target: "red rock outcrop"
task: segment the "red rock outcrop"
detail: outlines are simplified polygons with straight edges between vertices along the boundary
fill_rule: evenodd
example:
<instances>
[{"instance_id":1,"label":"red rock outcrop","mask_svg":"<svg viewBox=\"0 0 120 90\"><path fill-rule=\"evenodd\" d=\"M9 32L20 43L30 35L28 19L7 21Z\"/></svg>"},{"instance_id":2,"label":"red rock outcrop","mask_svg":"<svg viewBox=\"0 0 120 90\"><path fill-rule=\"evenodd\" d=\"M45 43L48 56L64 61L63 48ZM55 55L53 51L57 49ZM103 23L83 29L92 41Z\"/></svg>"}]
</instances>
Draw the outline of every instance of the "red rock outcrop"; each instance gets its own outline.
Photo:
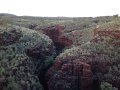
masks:
<instances>
[{"instance_id":1,"label":"red rock outcrop","mask_svg":"<svg viewBox=\"0 0 120 90\"><path fill-rule=\"evenodd\" d=\"M96 54L97 53L93 54L93 53L89 55L86 54L86 55L79 54L79 56L67 56L66 58L58 57L57 57L55 62L53 66L51 67L47 73L48 86L49 90L67 90L65 89L72 90L100 90L100 82L103 81L107 81L111 83L118 88L119 88L119 84L120 80L116 79L119 77L120 73L119 74L117 70L115 73L114 69L110 74L114 77L109 77L105 76L110 72L110 67L120 63L117 61L108 60L102 59L100 58L105 54L100 53ZM105 57L109 57L107 55L107 53Z\"/></svg>"},{"instance_id":2,"label":"red rock outcrop","mask_svg":"<svg viewBox=\"0 0 120 90\"><path fill-rule=\"evenodd\" d=\"M93 40L91 41L99 43L97 42L101 41L101 42L105 40L101 37L108 38L108 37L114 40L114 42L106 42L108 43L116 46L120 46L120 40L119 42L120 36L120 34L119 25L117 25L113 27L116 27L114 28L112 27L107 29L102 29L100 28L102 27L98 26L95 28L93 34L94 32L93 36ZM110 41L109 39L108 41ZM98 38L99 38L99 39L98 40Z\"/></svg>"},{"instance_id":3,"label":"red rock outcrop","mask_svg":"<svg viewBox=\"0 0 120 90\"><path fill-rule=\"evenodd\" d=\"M75 59L77 60L56 61L56 62L53 67L49 70L47 74L48 82L48 86L49 90L92 90L91 87L92 89L91 85L92 87L91 83L92 85L92 77L91 66L88 64L84 63L79 60Z\"/></svg>"},{"instance_id":4,"label":"red rock outcrop","mask_svg":"<svg viewBox=\"0 0 120 90\"><path fill-rule=\"evenodd\" d=\"M52 25L54 26L49 26L43 29L44 34L45 34L50 37L53 41L53 42L63 46L66 47L64 46L68 46L72 45L72 40L71 40L66 37L65 38L64 31L65 26L61 25Z\"/></svg>"}]
</instances>

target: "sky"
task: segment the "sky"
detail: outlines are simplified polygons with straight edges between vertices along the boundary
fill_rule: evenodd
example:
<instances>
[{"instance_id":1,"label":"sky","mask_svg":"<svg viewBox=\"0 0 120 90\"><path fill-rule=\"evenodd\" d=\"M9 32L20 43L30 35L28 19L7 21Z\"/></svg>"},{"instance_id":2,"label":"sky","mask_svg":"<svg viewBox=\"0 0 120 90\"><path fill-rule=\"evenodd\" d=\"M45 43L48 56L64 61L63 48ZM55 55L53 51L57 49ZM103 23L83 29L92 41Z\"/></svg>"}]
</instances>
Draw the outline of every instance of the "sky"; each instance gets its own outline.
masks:
<instances>
[{"instance_id":1,"label":"sky","mask_svg":"<svg viewBox=\"0 0 120 90\"><path fill-rule=\"evenodd\" d=\"M72 17L89 17L104 16L108 16L119 14L120 16L120 0L0 0L0 13L7 13L14 14L20 16L48 16L55 17L59 16Z\"/></svg>"}]
</instances>

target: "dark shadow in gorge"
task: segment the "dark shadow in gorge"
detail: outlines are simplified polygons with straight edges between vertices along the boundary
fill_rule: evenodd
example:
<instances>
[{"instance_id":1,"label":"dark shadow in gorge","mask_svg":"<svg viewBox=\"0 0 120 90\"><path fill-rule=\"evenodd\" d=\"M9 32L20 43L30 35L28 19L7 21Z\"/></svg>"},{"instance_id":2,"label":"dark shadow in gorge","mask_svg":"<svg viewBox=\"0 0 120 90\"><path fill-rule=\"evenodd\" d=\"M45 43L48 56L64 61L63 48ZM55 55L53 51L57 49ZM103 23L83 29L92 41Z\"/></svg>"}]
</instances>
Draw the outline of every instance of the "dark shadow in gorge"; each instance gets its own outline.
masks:
<instances>
[{"instance_id":1,"label":"dark shadow in gorge","mask_svg":"<svg viewBox=\"0 0 120 90\"><path fill-rule=\"evenodd\" d=\"M39 60L43 62L38 62L37 68L36 69L36 73L38 77L40 82L42 85L44 89L44 90L48 90L48 87L46 78L45 74L46 76L46 73L51 66L52 66L54 62L53 62L47 66L46 68L45 63L44 57L43 59ZM55 49L56 54L53 59L55 59L52 61L54 61L57 56L61 53L64 48L64 46L59 44L60 43L54 43Z\"/></svg>"}]
</instances>

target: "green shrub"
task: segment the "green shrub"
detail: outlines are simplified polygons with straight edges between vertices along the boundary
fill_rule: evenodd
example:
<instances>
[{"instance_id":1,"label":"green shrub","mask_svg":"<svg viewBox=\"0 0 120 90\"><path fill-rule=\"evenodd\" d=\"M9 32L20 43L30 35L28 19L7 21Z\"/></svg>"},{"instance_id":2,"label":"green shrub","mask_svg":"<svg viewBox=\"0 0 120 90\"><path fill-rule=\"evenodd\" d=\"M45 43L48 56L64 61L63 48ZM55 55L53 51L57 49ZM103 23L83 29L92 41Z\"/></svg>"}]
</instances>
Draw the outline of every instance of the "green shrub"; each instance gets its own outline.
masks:
<instances>
[{"instance_id":1,"label":"green shrub","mask_svg":"<svg viewBox=\"0 0 120 90\"><path fill-rule=\"evenodd\" d=\"M119 90L117 88L113 87L112 86L110 83L106 82L102 82L101 85L101 90Z\"/></svg>"}]
</instances>

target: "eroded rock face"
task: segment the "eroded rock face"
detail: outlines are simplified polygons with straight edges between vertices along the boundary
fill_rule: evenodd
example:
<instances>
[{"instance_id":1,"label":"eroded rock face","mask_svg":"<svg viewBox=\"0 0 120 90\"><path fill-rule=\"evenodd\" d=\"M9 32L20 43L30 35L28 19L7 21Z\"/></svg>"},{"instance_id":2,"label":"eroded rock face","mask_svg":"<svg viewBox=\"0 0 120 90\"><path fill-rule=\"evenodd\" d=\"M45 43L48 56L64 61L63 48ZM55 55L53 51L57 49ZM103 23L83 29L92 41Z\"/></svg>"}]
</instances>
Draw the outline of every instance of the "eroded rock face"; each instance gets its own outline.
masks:
<instances>
[{"instance_id":1,"label":"eroded rock face","mask_svg":"<svg viewBox=\"0 0 120 90\"><path fill-rule=\"evenodd\" d=\"M57 49L58 46L60 50L61 48L61 51L64 47L69 46L71 46L73 42L71 41L73 40L68 39L64 34L64 30L65 26L61 25L55 25L53 26L49 26L43 29L44 34L45 34L50 37L53 41Z\"/></svg>"},{"instance_id":2,"label":"eroded rock face","mask_svg":"<svg viewBox=\"0 0 120 90\"><path fill-rule=\"evenodd\" d=\"M43 29L43 32L47 35L55 42L59 42L57 41L58 39L58 38L62 33L63 35L63 31L65 27L66 26L58 25L52 25L54 26L49 26Z\"/></svg>"},{"instance_id":3,"label":"eroded rock face","mask_svg":"<svg viewBox=\"0 0 120 90\"><path fill-rule=\"evenodd\" d=\"M108 58L108 60L106 60L104 59L110 56L106 55L105 57L103 53L103 55L99 53L98 54L98 55L96 54L97 52L94 54L89 52L84 53L84 55L80 54L80 52L76 52L79 53L79 54L75 56L69 56L65 55L65 57L57 57L55 62L53 66L49 70L47 74L48 86L49 90L58 90L58 88L61 88L61 90L67 90L65 89L76 90L100 90L100 85L101 81L107 81L111 83L116 87L119 88L119 84L118 86L119 81L118 79L120 74L120 73L119 73L113 69L110 71L111 66L113 66L119 64L120 64L118 61L113 61ZM75 53L74 50L73 53ZM103 59L100 58L103 57ZM89 55L87 54L90 53ZM75 86L74 88L72 87ZM82 51L84 51L83 49Z\"/></svg>"},{"instance_id":4,"label":"eroded rock face","mask_svg":"<svg viewBox=\"0 0 120 90\"><path fill-rule=\"evenodd\" d=\"M68 60L62 61L56 61L56 62L53 67L49 70L47 74L48 82L48 89L51 90L90 90L92 89L91 85L92 87L91 83L92 85L92 77L91 66L88 64L84 63L79 60L75 59L77 60L70 60L66 61Z\"/></svg>"}]
</instances>

